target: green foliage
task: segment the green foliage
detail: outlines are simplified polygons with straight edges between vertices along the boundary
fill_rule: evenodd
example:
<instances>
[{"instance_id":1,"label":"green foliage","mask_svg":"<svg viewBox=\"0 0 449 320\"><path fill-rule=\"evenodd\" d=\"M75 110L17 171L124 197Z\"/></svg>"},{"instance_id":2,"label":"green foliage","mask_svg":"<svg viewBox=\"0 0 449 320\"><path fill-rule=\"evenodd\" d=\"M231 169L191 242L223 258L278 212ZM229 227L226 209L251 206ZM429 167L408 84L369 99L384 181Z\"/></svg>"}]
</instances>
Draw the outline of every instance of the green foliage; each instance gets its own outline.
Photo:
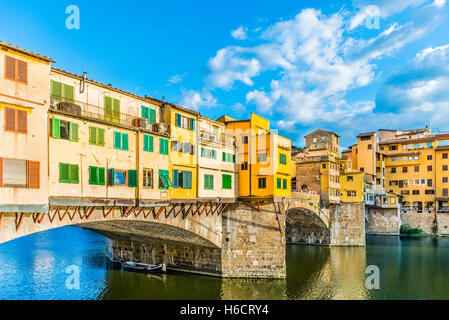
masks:
<instances>
[{"instance_id":1,"label":"green foliage","mask_svg":"<svg viewBox=\"0 0 449 320\"><path fill-rule=\"evenodd\" d=\"M400 229L400 233L403 234L409 234L407 235L414 234L418 234L423 233L423 230L418 227L416 228L411 228L410 225L406 224L405 225L401 225Z\"/></svg>"}]
</instances>

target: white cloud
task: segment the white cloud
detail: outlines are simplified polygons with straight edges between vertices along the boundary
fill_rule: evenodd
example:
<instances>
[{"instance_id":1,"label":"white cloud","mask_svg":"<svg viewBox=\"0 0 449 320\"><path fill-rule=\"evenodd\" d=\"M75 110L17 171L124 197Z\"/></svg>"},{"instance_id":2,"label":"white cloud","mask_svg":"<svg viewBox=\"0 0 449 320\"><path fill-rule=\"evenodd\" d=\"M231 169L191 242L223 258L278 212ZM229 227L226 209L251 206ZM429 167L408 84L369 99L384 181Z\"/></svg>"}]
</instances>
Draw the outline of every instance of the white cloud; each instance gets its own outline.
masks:
<instances>
[{"instance_id":1,"label":"white cloud","mask_svg":"<svg viewBox=\"0 0 449 320\"><path fill-rule=\"evenodd\" d=\"M187 75L185 74L181 74L179 75L175 75L169 78L168 82L171 84L175 84L181 82L184 78Z\"/></svg>"},{"instance_id":2,"label":"white cloud","mask_svg":"<svg viewBox=\"0 0 449 320\"><path fill-rule=\"evenodd\" d=\"M182 98L180 102L181 106L192 109L197 110L202 107L213 107L217 105L217 101L208 90L204 90L200 92L193 90L186 90L182 89Z\"/></svg>"},{"instance_id":3,"label":"white cloud","mask_svg":"<svg viewBox=\"0 0 449 320\"><path fill-rule=\"evenodd\" d=\"M247 33L248 29L246 27L240 26L235 30L231 31L231 34L233 38L240 40L246 40L247 38Z\"/></svg>"}]
</instances>

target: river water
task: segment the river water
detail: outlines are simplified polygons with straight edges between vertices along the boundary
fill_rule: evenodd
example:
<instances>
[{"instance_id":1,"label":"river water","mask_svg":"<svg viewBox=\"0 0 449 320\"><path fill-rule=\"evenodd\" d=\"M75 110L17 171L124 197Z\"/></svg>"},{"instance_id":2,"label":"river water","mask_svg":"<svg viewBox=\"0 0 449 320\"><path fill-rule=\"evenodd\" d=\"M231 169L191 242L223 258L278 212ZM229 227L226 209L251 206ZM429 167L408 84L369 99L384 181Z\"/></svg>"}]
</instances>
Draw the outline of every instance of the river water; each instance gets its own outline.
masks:
<instances>
[{"instance_id":1,"label":"river water","mask_svg":"<svg viewBox=\"0 0 449 320\"><path fill-rule=\"evenodd\" d=\"M309 299L449 299L449 238L405 238L381 236L368 236L366 248L334 248L294 245L287 246L287 280L257 280L223 279L185 274L149 275L124 272L113 269L105 256L106 238L90 231L75 227L66 227L36 234L0 245L0 299L144 299ZM366 279L371 275L365 273L366 267L372 265L379 267L379 289L366 289ZM74 274L70 266L76 266L80 272L79 289L71 289L66 284L68 277Z\"/></svg>"}]
</instances>

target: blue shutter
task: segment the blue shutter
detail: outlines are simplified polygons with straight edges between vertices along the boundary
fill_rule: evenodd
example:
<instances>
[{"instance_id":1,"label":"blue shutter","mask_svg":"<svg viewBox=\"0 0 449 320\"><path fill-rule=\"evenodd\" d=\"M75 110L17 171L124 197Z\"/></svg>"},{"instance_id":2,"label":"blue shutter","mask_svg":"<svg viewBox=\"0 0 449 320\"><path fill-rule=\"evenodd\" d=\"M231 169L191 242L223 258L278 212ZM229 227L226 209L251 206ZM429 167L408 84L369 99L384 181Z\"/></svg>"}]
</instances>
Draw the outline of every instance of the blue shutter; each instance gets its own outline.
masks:
<instances>
[{"instance_id":1,"label":"blue shutter","mask_svg":"<svg viewBox=\"0 0 449 320\"><path fill-rule=\"evenodd\" d=\"M195 131L195 119L191 118L190 121L190 129L191 131Z\"/></svg>"},{"instance_id":2,"label":"blue shutter","mask_svg":"<svg viewBox=\"0 0 449 320\"><path fill-rule=\"evenodd\" d=\"M177 127L181 127L182 123L181 115L180 114L176 114L176 125Z\"/></svg>"}]
</instances>

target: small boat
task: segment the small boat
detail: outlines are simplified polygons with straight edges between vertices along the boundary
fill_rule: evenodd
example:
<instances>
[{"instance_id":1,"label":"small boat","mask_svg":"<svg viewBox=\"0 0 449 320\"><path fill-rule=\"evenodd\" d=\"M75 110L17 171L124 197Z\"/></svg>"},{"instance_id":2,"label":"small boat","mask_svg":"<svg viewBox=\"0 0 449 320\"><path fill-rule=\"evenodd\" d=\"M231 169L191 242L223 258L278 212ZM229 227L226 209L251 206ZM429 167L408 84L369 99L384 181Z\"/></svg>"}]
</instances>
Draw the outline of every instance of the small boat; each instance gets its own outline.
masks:
<instances>
[{"instance_id":1,"label":"small boat","mask_svg":"<svg viewBox=\"0 0 449 320\"><path fill-rule=\"evenodd\" d=\"M151 273L160 273L164 272L165 269L163 264L155 265L150 264L138 263L130 261L126 262L125 261L121 261L122 266L123 270L130 271L138 272Z\"/></svg>"}]
</instances>

